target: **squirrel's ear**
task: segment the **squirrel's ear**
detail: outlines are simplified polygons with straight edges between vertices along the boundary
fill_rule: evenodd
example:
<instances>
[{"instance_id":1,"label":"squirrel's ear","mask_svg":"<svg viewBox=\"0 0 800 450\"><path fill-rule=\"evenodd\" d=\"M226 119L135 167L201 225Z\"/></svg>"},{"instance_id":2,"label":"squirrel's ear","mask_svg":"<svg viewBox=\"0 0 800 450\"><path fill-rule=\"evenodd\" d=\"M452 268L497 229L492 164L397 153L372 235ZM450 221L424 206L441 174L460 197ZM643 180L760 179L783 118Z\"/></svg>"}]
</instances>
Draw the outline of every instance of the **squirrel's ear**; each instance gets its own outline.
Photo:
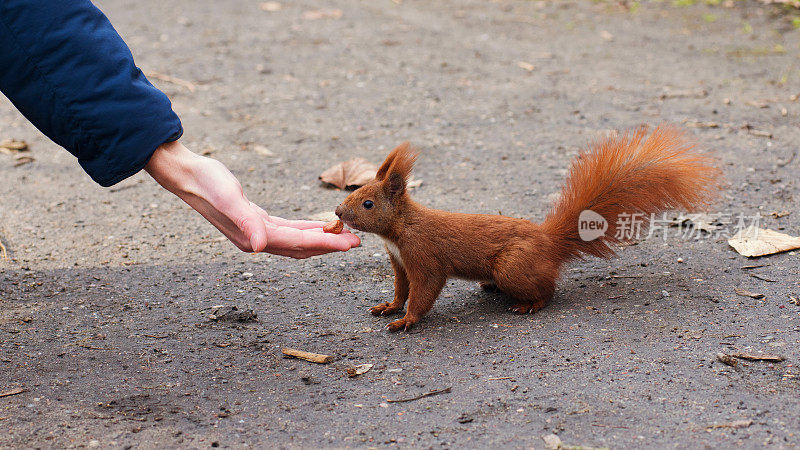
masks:
<instances>
[{"instance_id":1,"label":"squirrel's ear","mask_svg":"<svg viewBox=\"0 0 800 450\"><path fill-rule=\"evenodd\" d=\"M391 163L384 174L383 181L384 189L389 200L404 192L414 164L418 156L418 152L410 147L409 143L405 142L392 151L389 157L393 157Z\"/></svg>"},{"instance_id":2,"label":"squirrel's ear","mask_svg":"<svg viewBox=\"0 0 800 450\"><path fill-rule=\"evenodd\" d=\"M404 150L407 150L409 146L409 142L405 142L400 145L391 151L383 163L378 170L375 179L380 181L385 178L391 165L394 161L399 153Z\"/></svg>"},{"instance_id":3,"label":"squirrel's ear","mask_svg":"<svg viewBox=\"0 0 800 450\"><path fill-rule=\"evenodd\" d=\"M406 188L406 179L400 174L396 172L390 172L384 182L384 189L387 196L390 200L395 198L404 192Z\"/></svg>"}]
</instances>

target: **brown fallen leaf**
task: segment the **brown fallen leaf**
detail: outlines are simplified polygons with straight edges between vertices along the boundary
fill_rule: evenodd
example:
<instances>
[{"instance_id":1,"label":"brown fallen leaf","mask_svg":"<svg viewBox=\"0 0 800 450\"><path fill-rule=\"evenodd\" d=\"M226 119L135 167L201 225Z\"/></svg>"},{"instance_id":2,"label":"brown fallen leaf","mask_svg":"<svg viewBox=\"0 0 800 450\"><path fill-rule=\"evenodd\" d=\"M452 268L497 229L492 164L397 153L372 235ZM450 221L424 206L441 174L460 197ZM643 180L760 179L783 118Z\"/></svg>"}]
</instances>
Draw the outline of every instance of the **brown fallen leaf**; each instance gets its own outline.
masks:
<instances>
[{"instance_id":1,"label":"brown fallen leaf","mask_svg":"<svg viewBox=\"0 0 800 450\"><path fill-rule=\"evenodd\" d=\"M727 241L739 254L748 257L755 257L779 253L800 248L800 237L796 237L770 230L757 228L753 225L738 232Z\"/></svg>"},{"instance_id":2,"label":"brown fallen leaf","mask_svg":"<svg viewBox=\"0 0 800 450\"><path fill-rule=\"evenodd\" d=\"M369 371L373 366L373 364L363 364L347 368L346 371L349 377L355 377L363 374Z\"/></svg>"},{"instance_id":3,"label":"brown fallen leaf","mask_svg":"<svg viewBox=\"0 0 800 450\"><path fill-rule=\"evenodd\" d=\"M318 178L323 182L332 185L340 189L356 188L362 186L375 178L377 171L377 166L369 162L366 159L358 157L337 164L324 171Z\"/></svg>"},{"instance_id":4,"label":"brown fallen leaf","mask_svg":"<svg viewBox=\"0 0 800 450\"><path fill-rule=\"evenodd\" d=\"M749 297L755 299L759 299L764 298L764 294L756 293L743 289L737 288L736 287L735 291L737 295Z\"/></svg>"},{"instance_id":5,"label":"brown fallen leaf","mask_svg":"<svg viewBox=\"0 0 800 450\"><path fill-rule=\"evenodd\" d=\"M10 154L18 152L23 152L29 150L29 146L26 141L20 140L11 139L7 139L0 142L0 153Z\"/></svg>"},{"instance_id":6,"label":"brown fallen leaf","mask_svg":"<svg viewBox=\"0 0 800 450\"><path fill-rule=\"evenodd\" d=\"M319 10L315 10L307 11L303 14L303 18L306 20L336 19L342 18L343 14L342 10L338 9L321 9Z\"/></svg>"}]
</instances>

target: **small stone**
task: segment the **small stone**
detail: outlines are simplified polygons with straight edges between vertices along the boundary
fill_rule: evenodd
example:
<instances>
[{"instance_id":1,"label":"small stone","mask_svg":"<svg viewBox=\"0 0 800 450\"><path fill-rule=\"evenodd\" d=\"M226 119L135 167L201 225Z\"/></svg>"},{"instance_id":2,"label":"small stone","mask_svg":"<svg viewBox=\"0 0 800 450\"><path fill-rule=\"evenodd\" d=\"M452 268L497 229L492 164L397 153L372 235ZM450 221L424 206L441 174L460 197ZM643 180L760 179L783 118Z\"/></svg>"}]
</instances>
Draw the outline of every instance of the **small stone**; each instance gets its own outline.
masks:
<instances>
[{"instance_id":1,"label":"small stone","mask_svg":"<svg viewBox=\"0 0 800 450\"><path fill-rule=\"evenodd\" d=\"M549 434L542 437L545 443L545 448L553 450L557 450L561 447L562 443L561 439L555 434Z\"/></svg>"}]
</instances>

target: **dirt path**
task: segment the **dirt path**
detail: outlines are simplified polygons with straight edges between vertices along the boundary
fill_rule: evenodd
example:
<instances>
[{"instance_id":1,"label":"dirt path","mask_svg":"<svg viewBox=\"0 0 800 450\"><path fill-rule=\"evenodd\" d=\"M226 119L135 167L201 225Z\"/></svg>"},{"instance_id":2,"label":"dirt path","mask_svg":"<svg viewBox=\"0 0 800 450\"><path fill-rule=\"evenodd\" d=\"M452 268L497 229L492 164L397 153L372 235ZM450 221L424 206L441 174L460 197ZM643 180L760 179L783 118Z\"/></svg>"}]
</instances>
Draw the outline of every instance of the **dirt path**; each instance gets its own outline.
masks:
<instances>
[{"instance_id":1,"label":"dirt path","mask_svg":"<svg viewBox=\"0 0 800 450\"><path fill-rule=\"evenodd\" d=\"M791 447L800 445L800 306L787 300L800 294L797 252L751 261L734 253L720 236L694 240L671 234L625 249L619 259L578 263L564 275L553 303L533 316L511 316L505 300L461 281L451 281L429 316L410 335L383 332L386 319L370 317L368 307L391 296L391 269L378 238L364 235L363 246L348 253L300 261L240 254L199 217L141 174L109 190L94 186L68 153L47 142L3 98L0 102L0 138L27 139L35 161L15 168L13 157L0 154L0 237L12 260L0 263L0 394L20 386L28 391L0 398L0 447L286 447L290 448L383 446L543 448L545 435L556 433L565 444L599 447ZM128 42L142 69L190 81L192 87L153 79L172 99L186 129L186 144L225 162L240 178L251 199L279 216L304 217L335 208L345 194L319 187L315 176L329 165L357 154L378 162L393 145L408 139L425 149L416 174L425 183L413 193L419 201L440 208L542 219L570 161L588 141L609 130L663 122L715 122L718 128L690 128L697 139L719 159L730 185L714 206L714 213L763 217L760 225L800 236L798 157L786 164L800 145L798 31L745 1L732 8L647 3L634 12L590 1L286 1L278 12L262 11L259 1L214 2L98 1ZM771 352L787 358L779 363L741 361L736 369L715 361L717 352ZM234 305L258 313L255 323L209 322L213 305ZM325 366L281 357L283 345L336 356ZM359 378L346 377L345 368L366 362L375 366ZM446 388L451 392L403 403L387 402ZM762 300L735 295L736 287L764 294ZM792 214L777 219L768 214L785 210ZM329 18L308 14L324 7Z\"/></svg>"}]
</instances>

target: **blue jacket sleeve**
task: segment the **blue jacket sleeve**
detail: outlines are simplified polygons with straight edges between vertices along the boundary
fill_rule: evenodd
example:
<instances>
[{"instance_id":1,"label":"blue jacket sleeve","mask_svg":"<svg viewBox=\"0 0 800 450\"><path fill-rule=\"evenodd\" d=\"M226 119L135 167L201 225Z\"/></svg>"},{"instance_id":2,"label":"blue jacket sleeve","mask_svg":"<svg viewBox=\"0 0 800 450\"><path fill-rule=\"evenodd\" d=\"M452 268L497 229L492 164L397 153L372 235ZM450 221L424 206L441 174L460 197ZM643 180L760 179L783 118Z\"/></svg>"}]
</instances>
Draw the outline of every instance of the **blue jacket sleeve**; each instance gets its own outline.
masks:
<instances>
[{"instance_id":1,"label":"blue jacket sleeve","mask_svg":"<svg viewBox=\"0 0 800 450\"><path fill-rule=\"evenodd\" d=\"M83 169L101 186L110 186L141 170L159 145L178 139L182 133L181 124L166 95L151 85L134 62L130 50L105 16L88 0L1 0L0 5L0 89L28 120L52 140L76 156Z\"/></svg>"}]
</instances>

